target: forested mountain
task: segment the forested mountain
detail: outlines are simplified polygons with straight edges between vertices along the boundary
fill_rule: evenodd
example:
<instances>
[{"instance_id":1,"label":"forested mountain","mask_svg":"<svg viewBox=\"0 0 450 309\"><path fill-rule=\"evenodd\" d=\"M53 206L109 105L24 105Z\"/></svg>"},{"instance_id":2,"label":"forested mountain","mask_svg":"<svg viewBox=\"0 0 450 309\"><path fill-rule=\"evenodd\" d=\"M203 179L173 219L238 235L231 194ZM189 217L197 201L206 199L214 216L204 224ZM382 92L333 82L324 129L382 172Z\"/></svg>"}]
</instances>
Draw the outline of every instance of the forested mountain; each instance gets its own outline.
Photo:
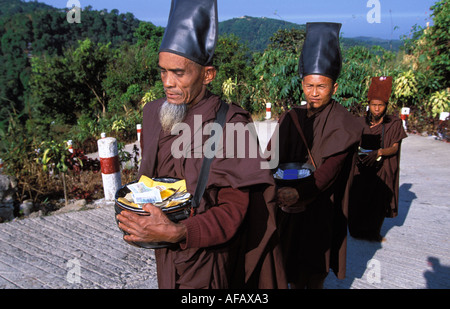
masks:
<instances>
[{"instance_id":1,"label":"forested mountain","mask_svg":"<svg viewBox=\"0 0 450 309\"><path fill-rule=\"evenodd\" d=\"M37 2L24 2L20 0L0 0L0 122L7 117L9 111L13 106L18 112L23 110L26 99L31 68L31 60L34 55L46 55L50 56L61 55L65 49L75 46L79 41L88 38L95 44L100 43L118 46L124 42L134 43L138 40L133 36L140 23L131 13L120 14L118 10L106 11L94 11L90 6L82 10L82 23L68 23L66 9L59 9Z\"/></svg>"},{"instance_id":2,"label":"forested mountain","mask_svg":"<svg viewBox=\"0 0 450 309\"><path fill-rule=\"evenodd\" d=\"M43 3L37 2L33 2L23 3L22 1L16 0L0 0L0 17L4 16L5 15L13 15L19 13L23 13L32 12L36 10L43 9L53 9L53 7Z\"/></svg>"},{"instance_id":3,"label":"forested mountain","mask_svg":"<svg viewBox=\"0 0 450 309\"><path fill-rule=\"evenodd\" d=\"M247 45L251 51L264 51L270 42L270 37L280 29L284 29L288 30L292 29L305 30L306 26L275 19L267 18L258 18L247 16L232 19L219 23L219 28L220 34L233 34L241 38L242 42L247 44ZM398 51L403 44L403 42L399 40L392 40L394 41L368 37L359 37L355 38L342 38L342 42L345 47L362 46L369 48L376 45L383 47L387 50Z\"/></svg>"},{"instance_id":4,"label":"forested mountain","mask_svg":"<svg viewBox=\"0 0 450 309\"><path fill-rule=\"evenodd\" d=\"M97 11L88 6L81 11L81 23L68 23L67 18L67 8L56 8L36 1L26 2L19 0L0 0L0 126L12 110L19 112L26 110L27 104L31 104L29 88L33 58L62 56L67 48L75 48L79 45L79 41L90 40L94 45L99 44L108 45L113 49L119 48L122 44L127 43L133 45L138 42L140 24L145 24L148 28L142 27L142 31L150 33L154 27L150 22L141 22L130 13L122 13L114 9L109 12L105 10ZM306 26L275 19L244 16L219 23L220 34L233 34L240 38L241 42L246 43L250 53L257 51L263 52L268 46L271 38L279 29L294 29L304 31ZM370 46L376 44L389 49L390 45L388 41L382 42L372 39L363 38L365 40L351 39L344 39L344 45L349 47L357 45ZM162 28L158 26L160 34ZM398 47L397 42L393 46Z\"/></svg>"},{"instance_id":5,"label":"forested mountain","mask_svg":"<svg viewBox=\"0 0 450 309\"><path fill-rule=\"evenodd\" d=\"M258 18L246 16L225 21L219 23L219 34L233 34L240 38L243 43L247 43L247 45L251 51L264 51L270 42L270 38L280 29L284 29L288 30L292 29L305 30L306 26L275 19L265 18Z\"/></svg>"}]
</instances>

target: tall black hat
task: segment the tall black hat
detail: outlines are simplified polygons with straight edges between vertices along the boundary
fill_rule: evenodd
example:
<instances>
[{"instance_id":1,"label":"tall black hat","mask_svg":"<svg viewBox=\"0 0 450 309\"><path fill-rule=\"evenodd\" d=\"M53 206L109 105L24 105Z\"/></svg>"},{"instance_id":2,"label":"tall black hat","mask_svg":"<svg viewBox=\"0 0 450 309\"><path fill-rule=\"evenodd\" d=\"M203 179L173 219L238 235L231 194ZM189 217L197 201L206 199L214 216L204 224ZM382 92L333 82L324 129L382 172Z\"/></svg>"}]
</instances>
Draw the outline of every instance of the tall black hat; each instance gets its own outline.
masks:
<instances>
[{"instance_id":1,"label":"tall black hat","mask_svg":"<svg viewBox=\"0 0 450 309\"><path fill-rule=\"evenodd\" d=\"M216 45L218 34L218 19L217 0L172 0L171 8L167 27L160 48L160 52L171 52L189 59L203 66L211 65Z\"/></svg>"},{"instance_id":2,"label":"tall black hat","mask_svg":"<svg viewBox=\"0 0 450 309\"><path fill-rule=\"evenodd\" d=\"M342 24L338 23L307 23L306 36L299 62L299 73L301 78L313 74L322 75L331 78L334 82L338 78L342 68L342 58L339 39L339 35Z\"/></svg>"}]
</instances>

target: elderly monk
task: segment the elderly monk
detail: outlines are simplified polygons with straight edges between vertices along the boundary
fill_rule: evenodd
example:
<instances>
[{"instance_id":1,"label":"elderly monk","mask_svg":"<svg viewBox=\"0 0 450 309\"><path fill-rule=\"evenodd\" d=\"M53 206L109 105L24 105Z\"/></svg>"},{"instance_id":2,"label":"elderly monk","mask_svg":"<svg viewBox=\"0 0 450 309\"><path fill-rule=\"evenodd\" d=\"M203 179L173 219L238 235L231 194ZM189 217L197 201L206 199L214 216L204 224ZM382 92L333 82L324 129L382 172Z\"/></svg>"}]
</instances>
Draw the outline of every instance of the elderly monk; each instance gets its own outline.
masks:
<instances>
[{"instance_id":1,"label":"elderly monk","mask_svg":"<svg viewBox=\"0 0 450 309\"><path fill-rule=\"evenodd\" d=\"M332 98L338 88L336 81L341 71L341 56L339 42L339 32L342 24L328 23L308 23L306 38L300 59L300 74L302 79L302 86L307 102L306 107L297 107L281 117L279 139L280 163L307 162L316 166L312 181L299 184L295 187L283 187L278 190L278 202L281 210L279 223L288 279L292 288L321 288L331 266L338 278L344 278L346 262L347 211L348 193L352 177L352 170L362 131L355 118L348 111ZM295 117L305 138L305 144L294 122Z\"/></svg>"},{"instance_id":2,"label":"elderly monk","mask_svg":"<svg viewBox=\"0 0 450 309\"><path fill-rule=\"evenodd\" d=\"M170 289L199 288L287 288L282 263L275 220L276 202L276 191L270 170L261 168L263 160L259 154L256 158L236 155L238 151L249 146L249 139L255 136L246 132L247 138L243 145L225 128L239 124L243 127L251 122L251 116L236 104L230 104L226 117L226 123L223 133L223 150L212 162L206 189L195 215L177 223L171 222L160 209L149 203L143 207L151 216L141 217L125 211L118 215L119 227L131 235L123 237L128 242L170 242L173 246L155 250L159 288ZM144 109L142 138L143 156L139 174L151 177L169 177L186 180L187 190L194 196L209 134L204 133L208 124L212 124L222 103L219 97L209 92L206 87L215 79L216 69L211 65L217 38L217 3L213 0L173 0L168 24L160 49L159 64L166 97L147 104ZM185 130L176 129L180 123Z\"/></svg>"},{"instance_id":3,"label":"elderly monk","mask_svg":"<svg viewBox=\"0 0 450 309\"><path fill-rule=\"evenodd\" d=\"M349 231L351 236L371 241L382 241L381 228L385 217L395 218L398 214L399 180L400 151L402 140L407 137L400 118L387 114L387 108L392 90L392 77L373 77L368 93L369 109L366 116L359 119L364 128L357 166L355 170L354 182L351 191L349 210Z\"/></svg>"}]
</instances>

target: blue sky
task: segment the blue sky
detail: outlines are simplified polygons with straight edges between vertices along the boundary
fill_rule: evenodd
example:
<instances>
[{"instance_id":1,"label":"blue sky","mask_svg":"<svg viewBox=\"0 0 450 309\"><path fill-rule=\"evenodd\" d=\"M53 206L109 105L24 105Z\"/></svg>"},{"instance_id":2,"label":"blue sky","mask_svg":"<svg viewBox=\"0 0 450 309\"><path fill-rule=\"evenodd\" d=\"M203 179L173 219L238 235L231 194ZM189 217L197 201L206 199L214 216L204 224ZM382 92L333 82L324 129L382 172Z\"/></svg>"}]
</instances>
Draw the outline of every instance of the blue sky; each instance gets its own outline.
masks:
<instances>
[{"instance_id":1,"label":"blue sky","mask_svg":"<svg viewBox=\"0 0 450 309\"><path fill-rule=\"evenodd\" d=\"M412 26L416 24L425 28L427 22L432 22L430 7L438 0L298 0L218 0L220 21L242 16L263 17L273 18L301 24L308 22L319 21L339 22L343 24L342 33L344 37L368 36L389 39L399 39L400 36L409 34ZM110 11L117 8L120 13L132 12L137 19L151 22L156 25L165 27L170 8L171 0L78 0L83 8L89 5L97 10L106 9ZM380 22L369 23L367 16L375 6L379 4L381 9ZM67 7L68 0L40 0L40 1L58 8Z\"/></svg>"}]
</instances>

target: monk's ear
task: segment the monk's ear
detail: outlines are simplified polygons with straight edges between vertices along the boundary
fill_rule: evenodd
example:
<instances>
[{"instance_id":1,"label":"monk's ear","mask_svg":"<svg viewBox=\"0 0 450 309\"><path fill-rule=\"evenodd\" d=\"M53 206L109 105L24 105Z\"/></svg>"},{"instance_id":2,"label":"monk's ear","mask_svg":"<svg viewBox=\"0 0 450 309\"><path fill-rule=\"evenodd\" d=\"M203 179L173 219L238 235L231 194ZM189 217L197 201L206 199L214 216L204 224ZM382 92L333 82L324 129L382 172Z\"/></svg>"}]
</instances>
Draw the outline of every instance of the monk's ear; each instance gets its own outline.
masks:
<instances>
[{"instance_id":1,"label":"monk's ear","mask_svg":"<svg viewBox=\"0 0 450 309\"><path fill-rule=\"evenodd\" d=\"M334 83L333 88L333 95L335 95L337 91L339 86L338 83Z\"/></svg>"},{"instance_id":2,"label":"monk's ear","mask_svg":"<svg viewBox=\"0 0 450 309\"><path fill-rule=\"evenodd\" d=\"M208 66L204 67L204 77L203 84L206 85L210 84L216 77L217 71L215 67L213 66Z\"/></svg>"}]
</instances>

